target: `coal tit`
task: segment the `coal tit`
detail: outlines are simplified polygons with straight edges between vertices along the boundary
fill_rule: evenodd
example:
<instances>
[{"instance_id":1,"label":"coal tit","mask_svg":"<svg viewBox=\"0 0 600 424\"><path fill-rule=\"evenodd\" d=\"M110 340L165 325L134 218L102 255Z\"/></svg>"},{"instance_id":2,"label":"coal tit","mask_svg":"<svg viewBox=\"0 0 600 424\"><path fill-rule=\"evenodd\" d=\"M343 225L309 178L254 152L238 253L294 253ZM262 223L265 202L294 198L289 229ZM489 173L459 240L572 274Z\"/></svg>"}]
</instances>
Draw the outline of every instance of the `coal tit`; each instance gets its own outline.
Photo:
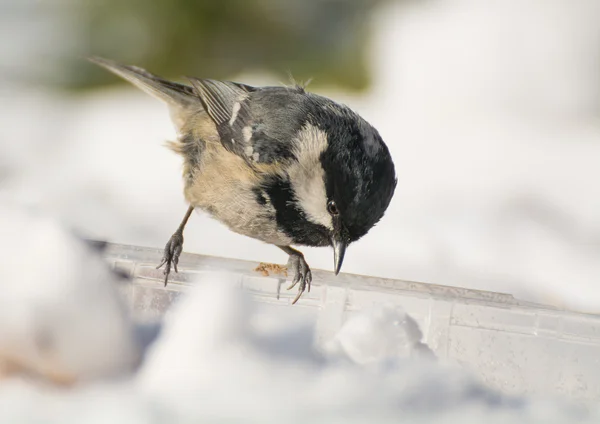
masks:
<instances>
[{"instance_id":1,"label":"coal tit","mask_svg":"<svg viewBox=\"0 0 600 424\"><path fill-rule=\"evenodd\" d=\"M334 273L339 274L347 245L361 238L382 218L392 198L397 181L393 162L388 149L376 129L347 107L321 96L310 93L300 86L256 87L234 82L189 78L191 86L168 81L137 67L123 65L101 58L90 58L92 62L104 67L167 103L179 138L169 146L183 158L184 193L189 207L182 222L167 244L160 267L165 265L165 285L172 267L176 270L183 243L183 230L193 210L199 208L225 224L233 231L277 246L289 255L288 266L294 274L290 289L300 283L295 303L306 289L310 290L312 275L302 253L294 249L290 245L332 246L334 253Z\"/></svg>"}]
</instances>

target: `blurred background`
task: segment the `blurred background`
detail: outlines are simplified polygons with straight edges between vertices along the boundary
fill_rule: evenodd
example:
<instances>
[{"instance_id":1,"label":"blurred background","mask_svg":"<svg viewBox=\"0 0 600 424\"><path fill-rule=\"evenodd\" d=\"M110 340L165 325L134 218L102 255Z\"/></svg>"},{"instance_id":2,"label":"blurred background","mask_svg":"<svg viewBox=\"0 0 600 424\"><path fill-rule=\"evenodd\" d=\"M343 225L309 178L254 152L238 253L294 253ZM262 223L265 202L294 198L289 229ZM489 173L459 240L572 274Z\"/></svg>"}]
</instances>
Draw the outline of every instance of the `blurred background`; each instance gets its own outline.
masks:
<instances>
[{"instance_id":1,"label":"blurred background","mask_svg":"<svg viewBox=\"0 0 600 424\"><path fill-rule=\"evenodd\" d=\"M312 79L309 89L347 104L378 128L394 156L399 180L394 200L381 223L348 250L343 271L510 293L522 299L591 312L600 312L600 9L598 0L224 0L0 0L0 198L48 212L88 237L162 248L185 214L180 159L163 146L175 136L165 105L83 60L88 55L106 56L182 82L185 75L232 79L251 84L287 84L289 72L298 80ZM287 259L278 249L232 233L205 215L193 216L186 230L185 251L279 263ZM303 249L312 268L332 269L333 258L330 249Z\"/></svg>"}]
</instances>

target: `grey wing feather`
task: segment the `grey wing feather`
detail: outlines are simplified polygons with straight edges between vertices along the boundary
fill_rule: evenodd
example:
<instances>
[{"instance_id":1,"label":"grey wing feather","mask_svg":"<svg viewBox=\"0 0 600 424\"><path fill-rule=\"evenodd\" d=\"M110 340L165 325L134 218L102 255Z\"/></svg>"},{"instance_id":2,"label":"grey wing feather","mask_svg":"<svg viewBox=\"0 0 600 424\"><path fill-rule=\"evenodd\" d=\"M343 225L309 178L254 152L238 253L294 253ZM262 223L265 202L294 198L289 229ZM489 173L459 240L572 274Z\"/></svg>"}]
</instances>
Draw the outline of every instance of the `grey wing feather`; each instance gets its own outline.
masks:
<instances>
[{"instance_id":1,"label":"grey wing feather","mask_svg":"<svg viewBox=\"0 0 600 424\"><path fill-rule=\"evenodd\" d=\"M207 113L216 125L221 142L226 149L240 156L249 162L251 160L246 153L247 141L244 137L244 128L252 125L251 106L248 98L250 92L258 89L253 87L228 81L221 81L206 79L189 78Z\"/></svg>"},{"instance_id":2,"label":"grey wing feather","mask_svg":"<svg viewBox=\"0 0 600 424\"><path fill-rule=\"evenodd\" d=\"M238 84L230 82L207 79L189 78L205 108L206 111L215 123L219 125L230 122L235 113L239 113L239 109L235 111L236 103L241 105L237 107L243 107L240 103L246 96L247 90L243 88Z\"/></svg>"}]
</instances>

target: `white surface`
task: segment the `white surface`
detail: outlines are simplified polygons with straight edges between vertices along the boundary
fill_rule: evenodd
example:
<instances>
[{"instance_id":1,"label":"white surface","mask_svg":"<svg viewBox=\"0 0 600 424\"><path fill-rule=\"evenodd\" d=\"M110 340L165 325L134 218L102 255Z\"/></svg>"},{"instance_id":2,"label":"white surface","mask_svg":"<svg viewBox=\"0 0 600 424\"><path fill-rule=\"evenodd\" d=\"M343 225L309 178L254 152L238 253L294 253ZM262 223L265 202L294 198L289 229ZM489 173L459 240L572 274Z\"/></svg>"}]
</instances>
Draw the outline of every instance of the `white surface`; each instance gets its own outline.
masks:
<instances>
[{"instance_id":1,"label":"white surface","mask_svg":"<svg viewBox=\"0 0 600 424\"><path fill-rule=\"evenodd\" d=\"M355 362L366 366L399 357L437 358L444 362L459 365L485 383L503 393L521 396L563 397L572 401L596 404L600 398L600 370L596 367L600 353L600 316L558 310L551 307L524 302L502 293L484 292L452 287L346 274L335 275L328 271L313 270L314 283L310 292L305 293L293 308L289 308L296 292L284 290L288 283L280 276L264 276L255 270L258 263L187 254L181 256L178 273L170 275L170 284L164 288L162 271L155 268L162 256L162 250L110 244L105 251L106 258L114 267L134 277L134 283L124 291L137 318L160 318L184 294L200 282L213 279L216 271L226 271L236 276L235 283L251 293L258 302L275 310L281 316L277 323L283 330L301 318L315 323L314 340L317 347L333 355L342 351ZM185 319L192 327L207 319Z\"/></svg>"}]
</instances>

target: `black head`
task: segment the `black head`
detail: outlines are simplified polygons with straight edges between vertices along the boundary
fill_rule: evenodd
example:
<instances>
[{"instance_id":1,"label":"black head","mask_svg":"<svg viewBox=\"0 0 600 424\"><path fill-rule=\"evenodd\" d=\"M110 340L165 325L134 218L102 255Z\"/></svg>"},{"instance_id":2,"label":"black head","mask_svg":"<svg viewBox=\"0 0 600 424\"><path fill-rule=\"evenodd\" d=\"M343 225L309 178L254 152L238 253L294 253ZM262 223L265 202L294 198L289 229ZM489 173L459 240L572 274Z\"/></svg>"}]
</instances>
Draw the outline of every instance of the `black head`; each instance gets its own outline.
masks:
<instances>
[{"instance_id":1,"label":"black head","mask_svg":"<svg viewBox=\"0 0 600 424\"><path fill-rule=\"evenodd\" d=\"M334 229L333 244L335 250L339 250L336 268L340 266L345 246L361 238L382 218L392 198L397 183L394 164L388 149L376 129L346 107L338 106L337 112L326 116L317 116L314 122L328 134L328 146L321 156L321 163L325 172L325 188Z\"/></svg>"},{"instance_id":2,"label":"black head","mask_svg":"<svg viewBox=\"0 0 600 424\"><path fill-rule=\"evenodd\" d=\"M295 156L297 165L292 165L285 176L273 179L268 185L267 191L276 210L278 225L298 244L317 246L333 245L335 254L335 272L339 272L346 246L364 236L383 216L392 198L396 184L395 168L389 150L376 130L359 116L347 108L319 96L306 95L310 101L305 107L306 120L296 140Z\"/></svg>"}]
</instances>

